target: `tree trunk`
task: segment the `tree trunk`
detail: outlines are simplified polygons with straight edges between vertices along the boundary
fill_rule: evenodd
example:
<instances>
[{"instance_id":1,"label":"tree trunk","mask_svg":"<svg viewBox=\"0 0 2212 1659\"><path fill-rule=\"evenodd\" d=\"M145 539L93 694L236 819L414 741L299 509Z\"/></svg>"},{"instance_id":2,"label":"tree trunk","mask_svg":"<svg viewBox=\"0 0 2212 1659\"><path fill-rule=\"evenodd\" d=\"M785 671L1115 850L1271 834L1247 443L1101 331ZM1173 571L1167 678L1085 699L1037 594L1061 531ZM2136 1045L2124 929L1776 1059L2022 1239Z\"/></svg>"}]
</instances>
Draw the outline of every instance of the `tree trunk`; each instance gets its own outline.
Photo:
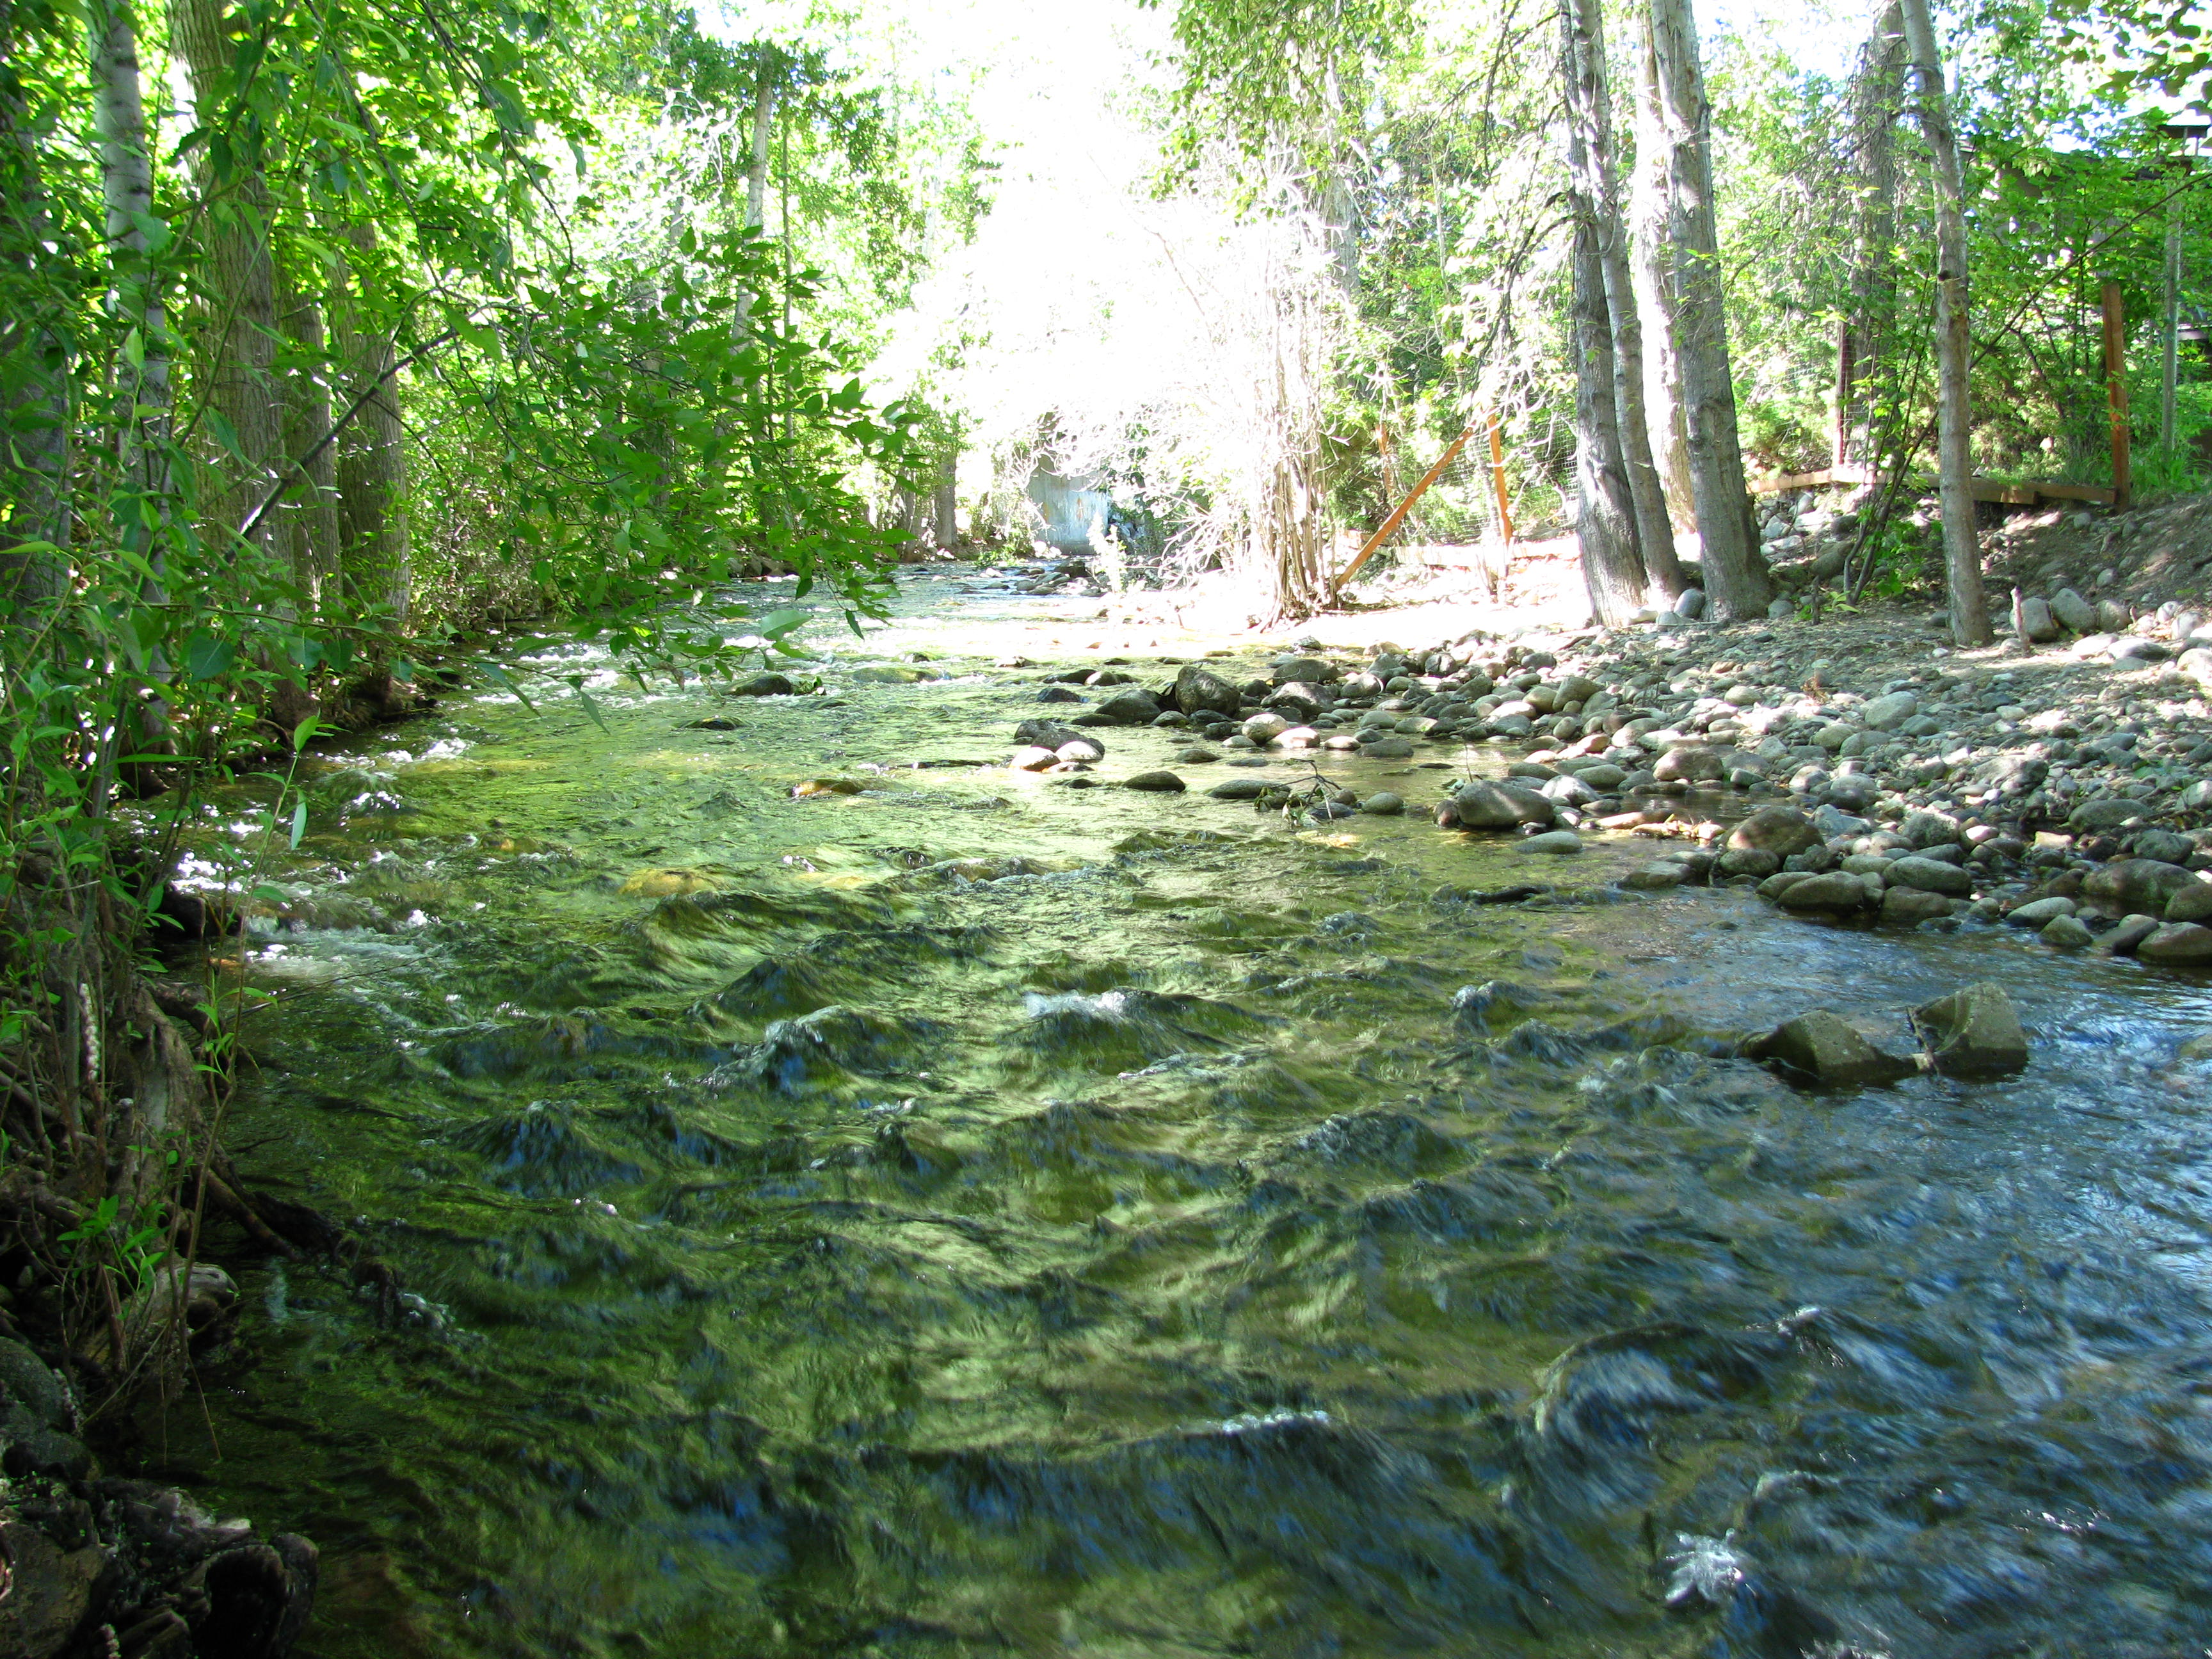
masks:
<instances>
[{"instance_id":1,"label":"tree trunk","mask_svg":"<svg viewBox=\"0 0 2212 1659\"><path fill-rule=\"evenodd\" d=\"M1726 327L1724 294L1717 244L1711 168L1711 127L1690 0L1650 0L1648 21L1668 167L1676 342L1704 575L1716 621L1763 616L1772 595L1768 576L1759 559L1743 471Z\"/></svg>"},{"instance_id":2,"label":"tree trunk","mask_svg":"<svg viewBox=\"0 0 2212 1659\"><path fill-rule=\"evenodd\" d=\"M1620 441L1633 507L1638 546L1650 596L1664 604L1687 585L1674 549L1672 526L1662 482L1654 459L1645 405L1644 337L1638 315L1615 169L1601 0L1571 0L1562 8L1567 108L1571 130L1570 161L1576 191L1586 204L1595 232L1609 322Z\"/></svg>"},{"instance_id":3,"label":"tree trunk","mask_svg":"<svg viewBox=\"0 0 2212 1659\"><path fill-rule=\"evenodd\" d=\"M91 11L93 81L106 226L117 312L136 321L143 349L139 364L120 366L132 383L122 389L133 410L124 421L118 443L120 495L138 501L121 515L123 544L147 556L157 576L165 569L166 550L149 526L148 502L155 523L167 519L173 486L169 454L173 394L166 314L158 287L147 263L147 238L140 225L152 211L152 173L134 20L129 0L94 0ZM157 580L146 590L149 603L162 603L165 596Z\"/></svg>"},{"instance_id":4,"label":"tree trunk","mask_svg":"<svg viewBox=\"0 0 2212 1659\"><path fill-rule=\"evenodd\" d=\"M1852 92L1852 132L1856 156L1857 222L1852 261L1851 308L1844 335L1849 370L1838 389L1837 460L1873 465L1879 457L1875 426L1882 405L1894 399L1885 384L1896 310L1894 250L1898 205L1893 131L1903 105L1906 56L1901 9L1894 0L1880 15L1861 55Z\"/></svg>"},{"instance_id":5,"label":"tree trunk","mask_svg":"<svg viewBox=\"0 0 2212 1659\"><path fill-rule=\"evenodd\" d=\"M1594 615L1604 626L1620 626L1644 605L1647 586L1645 568L1638 550L1638 526L1620 432L1613 326L1608 313L1598 205L1589 189L1595 170L1586 145L1587 111L1576 106L1587 94L1576 89L1582 73L1573 5L1561 7L1562 60L1569 87L1569 203L1574 222L1571 343L1576 373L1576 471L1577 507L1576 525L1582 568Z\"/></svg>"},{"instance_id":6,"label":"tree trunk","mask_svg":"<svg viewBox=\"0 0 2212 1659\"><path fill-rule=\"evenodd\" d=\"M341 392L349 407L373 386L375 389L339 441L336 467L341 571L348 588L359 602L388 606L398 625L404 626L410 599L410 535L405 507L406 473L404 443L393 340L363 316L355 271L343 265L335 273L330 311L335 334ZM341 228L337 237L363 256L375 252L375 229L366 224Z\"/></svg>"},{"instance_id":7,"label":"tree trunk","mask_svg":"<svg viewBox=\"0 0 2212 1659\"><path fill-rule=\"evenodd\" d=\"M8 454L12 514L0 534L0 620L31 622L38 610L60 596L66 587L67 556L30 548L30 543L67 548L73 518L67 482L70 404L67 362L53 329L36 316L0 318L0 360L17 365L7 413L12 440ZM0 260L23 277L27 294L37 295L52 222L36 137L28 128L22 88L12 69L20 51L12 0L0 0L0 172L5 172L1 188Z\"/></svg>"},{"instance_id":8,"label":"tree trunk","mask_svg":"<svg viewBox=\"0 0 2212 1659\"><path fill-rule=\"evenodd\" d=\"M1658 94L1656 61L1647 33L1639 43L1635 156L1631 205L1632 281L1638 314L1645 326L1644 373L1647 422L1652 452L1674 524L1694 524L1694 495L1681 396L1680 361L1675 344L1673 265L1668 218L1668 156Z\"/></svg>"},{"instance_id":9,"label":"tree trunk","mask_svg":"<svg viewBox=\"0 0 2212 1659\"><path fill-rule=\"evenodd\" d=\"M252 514L275 481L283 426L283 408L274 370L276 340L275 275L270 240L270 201L258 159L242 142L233 149L239 170L230 181L221 180L204 162L199 169L201 187L214 201L204 220L207 258L203 261L210 325L200 332L203 357L195 377L210 412L228 423L237 441L237 454L216 434L222 455L216 466L230 478L226 489L210 493L210 546L221 549ZM216 121L233 90L234 53L220 0L170 0L171 42L185 64L198 120ZM265 518L253 539L265 542L269 521Z\"/></svg>"},{"instance_id":10,"label":"tree trunk","mask_svg":"<svg viewBox=\"0 0 2212 1659\"><path fill-rule=\"evenodd\" d=\"M1938 371L1939 490L1953 636L1960 647L1986 646L1991 640L1971 487L1971 420L1968 378L1970 357L1966 248L1961 176L1948 108L1942 64L1925 0L1902 0L1905 29L1917 83L1919 121L1932 155L1936 212L1936 346Z\"/></svg>"},{"instance_id":11,"label":"tree trunk","mask_svg":"<svg viewBox=\"0 0 2212 1659\"><path fill-rule=\"evenodd\" d=\"M933 511L933 544L939 551L955 551L958 546L957 473L959 454L957 434L951 441L952 447L941 462L934 495Z\"/></svg>"},{"instance_id":12,"label":"tree trunk","mask_svg":"<svg viewBox=\"0 0 2212 1659\"><path fill-rule=\"evenodd\" d=\"M331 403L325 379L328 349L322 307L295 282L291 271L278 272L277 324L288 344L288 362L283 372L283 423L279 465L284 469L287 494L280 506L277 532L270 543L288 556L295 580L311 610L341 566L336 447L319 443L332 421ZM294 465L312 448L319 452L303 465Z\"/></svg>"}]
</instances>

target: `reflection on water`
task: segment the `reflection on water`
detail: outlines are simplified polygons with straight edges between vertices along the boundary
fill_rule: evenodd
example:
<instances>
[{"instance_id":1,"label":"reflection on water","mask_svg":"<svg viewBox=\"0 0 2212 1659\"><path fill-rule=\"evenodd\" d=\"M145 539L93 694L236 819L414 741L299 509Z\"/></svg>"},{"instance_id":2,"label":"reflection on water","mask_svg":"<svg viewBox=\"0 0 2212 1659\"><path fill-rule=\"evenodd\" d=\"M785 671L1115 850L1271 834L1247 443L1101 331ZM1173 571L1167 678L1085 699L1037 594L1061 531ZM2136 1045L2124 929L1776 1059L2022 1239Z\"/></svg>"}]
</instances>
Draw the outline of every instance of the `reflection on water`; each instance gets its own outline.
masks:
<instances>
[{"instance_id":1,"label":"reflection on water","mask_svg":"<svg viewBox=\"0 0 2212 1659\"><path fill-rule=\"evenodd\" d=\"M401 1270L415 1299L401 1328L379 1328L337 1276L297 1264L258 1275L258 1321L207 1390L210 1419L173 1413L162 1471L325 1548L318 1655L1792 1655L2197 1654L2212 1626L2212 1341L2206 1327L2212 1075L2174 1050L2212 1022L2204 986L1979 932L1905 937L1814 928L1731 892L1607 893L1632 851L1595 848L1528 905L1476 907L1464 894L1528 879L1528 860L1396 819L1296 833L1224 801L1087 790L957 764L997 755L1035 685L979 669L1021 638L1001 633L921 684L831 666L830 696L749 703L603 684L607 732L558 702L534 714L495 696L362 744L311 782L311 834L268 875L284 896L252 937L254 975L289 992L232 1131L254 1176L357 1224ZM1808 1097L1727 1055L1729 1036L1816 1004L1868 1015L1988 976L2011 987L2037 1039L2022 1079ZM1105 776L1165 763L1169 733L1113 732ZM1345 775L1421 800L1437 773L1333 759ZM793 799L793 785L829 776L866 787Z\"/></svg>"}]
</instances>

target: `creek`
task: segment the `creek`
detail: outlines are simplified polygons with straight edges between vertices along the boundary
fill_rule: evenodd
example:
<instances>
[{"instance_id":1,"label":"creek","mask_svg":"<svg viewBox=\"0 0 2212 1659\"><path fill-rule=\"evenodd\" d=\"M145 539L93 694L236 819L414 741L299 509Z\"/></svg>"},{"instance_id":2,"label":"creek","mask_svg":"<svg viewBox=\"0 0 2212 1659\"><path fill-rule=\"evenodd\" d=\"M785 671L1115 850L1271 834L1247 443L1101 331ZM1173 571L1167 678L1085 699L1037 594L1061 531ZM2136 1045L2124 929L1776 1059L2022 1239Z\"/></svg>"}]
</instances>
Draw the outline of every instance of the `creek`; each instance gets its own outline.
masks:
<instances>
[{"instance_id":1,"label":"creek","mask_svg":"<svg viewBox=\"0 0 2212 1659\"><path fill-rule=\"evenodd\" d=\"M249 1268L240 1338L149 1434L146 1470L323 1549L313 1655L865 1656L2196 1654L2212 1638L2212 1070L2175 1052L2212 1024L2207 983L2114 957L2064 957L1993 926L1899 933L1811 925L1728 888L1626 895L1607 884L1650 851L1612 836L1570 860L1437 831L1421 811L1459 757L1319 763L1415 810L1304 830L1201 792L1237 771L1189 766L1184 796L1082 787L1002 768L1047 668L1097 662L1098 623L936 576L905 582L888 629L823 642L824 695L757 700L621 681L588 647L524 647L518 660L590 677L604 728L565 696L530 709L485 689L319 757L301 846L262 866L287 901L246 936L244 972L284 997L252 1027L258 1066L225 1131L250 1179L356 1226L410 1290L396 1329L326 1268ZM2024 1076L1812 1095L1729 1053L1731 1039L1816 1006L1893 1024L1924 998L1986 978L2009 989L2033 1042ZM1174 733L1111 728L1101 780L1171 763ZM212 879L236 860L247 789L222 801L191 868ZM1474 896L1531 881L1557 890L1516 905ZM1140 663L1210 644L1164 635Z\"/></svg>"}]
</instances>

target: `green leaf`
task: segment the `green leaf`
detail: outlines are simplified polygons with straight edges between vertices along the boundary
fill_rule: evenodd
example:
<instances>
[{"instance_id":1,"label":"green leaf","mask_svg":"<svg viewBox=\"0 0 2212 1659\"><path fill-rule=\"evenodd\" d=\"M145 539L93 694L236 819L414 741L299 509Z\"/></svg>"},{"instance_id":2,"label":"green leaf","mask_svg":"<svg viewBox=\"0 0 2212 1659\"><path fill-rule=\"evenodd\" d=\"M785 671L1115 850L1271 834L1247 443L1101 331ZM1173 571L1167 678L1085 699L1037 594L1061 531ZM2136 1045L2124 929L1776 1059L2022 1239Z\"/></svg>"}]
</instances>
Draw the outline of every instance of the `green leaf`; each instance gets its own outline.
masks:
<instances>
[{"instance_id":1,"label":"green leaf","mask_svg":"<svg viewBox=\"0 0 2212 1659\"><path fill-rule=\"evenodd\" d=\"M216 679L228 673L236 660L237 648L232 642L205 632L196 632L187 640L185 658L185 672L191 680L204 682Z\"/></svg>"},{"instance_id":2,"label":"green leaf","mask_svg":"<svg viewBox=\"0 0 2212 1659\"><path fill-rule=\"evenodd\" d=\"M302 799L296 802L291 818L289 832L289 847L295 851L302 838L307 820L308 811L307 800Z\"/></svg>"}]
</instances>

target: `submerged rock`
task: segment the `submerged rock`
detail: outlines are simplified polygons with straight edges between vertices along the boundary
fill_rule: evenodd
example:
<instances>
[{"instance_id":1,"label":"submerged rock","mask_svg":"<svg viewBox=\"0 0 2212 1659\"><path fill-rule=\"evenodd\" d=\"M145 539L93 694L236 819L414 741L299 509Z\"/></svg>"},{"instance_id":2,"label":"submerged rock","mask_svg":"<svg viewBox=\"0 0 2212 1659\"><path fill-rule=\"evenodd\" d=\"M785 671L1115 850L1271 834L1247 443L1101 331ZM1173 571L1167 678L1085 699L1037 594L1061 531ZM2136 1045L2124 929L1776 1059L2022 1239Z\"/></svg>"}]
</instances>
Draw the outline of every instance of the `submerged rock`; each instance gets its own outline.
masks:
<instances>
[{"instance_id":1,"label":"submerged rock","mask_svg":"<svg viewBox=\"0 0 2212 1659\"><path fill-rule=\"evenodd\" d=\"M1913 1022L1929 1048L1935 1068L1948 1076L1970 1078L2004 1076L2025 1068L2027 1059L2027 1036L2006 992L1994 982L1981 982L1929 1002L1914 1011Z\"/></svg>"},{"instance_id":2,"label":"submerged rock","mask_svg":"<svg viewBox=\"0 0 2212 1659\"><path fill-rule=\"evenodd\" d=\"M1179 793L1185 792L1187 787L1183 780L1173 772L1164 770L1154 770L1137 774L1124 781L1124 788L1142 793Z\"/></svg>"}]
</instances>

